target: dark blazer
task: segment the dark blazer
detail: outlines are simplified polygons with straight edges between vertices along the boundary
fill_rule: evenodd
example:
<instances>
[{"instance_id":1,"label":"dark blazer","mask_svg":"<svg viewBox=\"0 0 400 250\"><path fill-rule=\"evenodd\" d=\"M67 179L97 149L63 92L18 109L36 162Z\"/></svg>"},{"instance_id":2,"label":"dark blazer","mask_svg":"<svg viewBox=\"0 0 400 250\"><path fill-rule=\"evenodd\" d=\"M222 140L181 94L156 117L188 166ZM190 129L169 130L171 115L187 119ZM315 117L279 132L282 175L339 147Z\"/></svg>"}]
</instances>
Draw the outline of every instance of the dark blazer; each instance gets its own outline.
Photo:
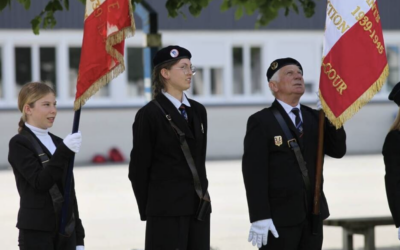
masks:
<instances>
[{"instance_id":1,"label":"dark blazer","mask_svg":"<svg viewBox=\"0 0 400 250\"><path fill-rule=\"evenodd\" d=\"M24 126L24 129L33 135L50 159L46 168L43 168L41 161L32 144L26 137L20 134L15 135L9 142L9 152L8 159L13 169L20 198L20 208L18 214L17 228L44 231L56 231L56 219L60 221L60 218L56 218L51 197L48 190L56 183L63 195L64 189L63 181L66 178L68 163L74 153L64 144L61 138L49 133L57 149L52 156L48 150L40 141L29 128ZM76 228L77 245L83 245L85 233L79 215L73 180L72 182L70 202L68 211L69 213L68 219L74 211L76 222Z\"/></svg>"},{"instance_id":2,"label":"dark blazer","mask_svg":"<svg viewBox=\"0 0 400 250\"><path fill-rule=\"evenodd\" d=\"M146 216L178 216L194 214L199 204L199 198L195 192L192 175L181 148L177 135L159 108L153 102L149 102L137 112L133 126L133 148L130 155L129 176L136 198L139 209L141 220L146 220ZM159 94L156 98L167 114L170 114L173 121L184 133L197 169L204 193L208 187L205 165L207 137L207 115L204 106L194 100L188 99L191 107L186 109L189 119L188 123L175 107L163 94Z\"/></svg>"},{"instance_id":3,"label":"dark blazer","mask_svg":"<svg viewBox=\"0 0 400 250\"><path fill-rule=\"evenodd\" d=\"M293 226L304 220L312 211L312 201L315 185L315 168L318 143L318 111L301 104L301 109L303 120L303 128L304 134L301 146L303 157L306 162L312 190L307 194L300 170L294 153L288 146L286 137L270 108L266 108L250 116L248 120L246 135L244 141L244 153L242 161L242 168L251 222L272 218L275 226ZM346 136L343 128L337 130L326 121L324 140L324 153L337 159L343 157L346 151ZM299 142L299 134L289 116L280 104L275 100L271 107L276 107L282 115L291 131ZM322 191L321 202L321 217L324 219L330 216L325 196ZM282 145L278 141L279 135L282 139Z\"/></svg>"},{"instance_id":4,"label":"dark blazer","mask_svg":"<svg viewBox=\"0 0 400 250\"><path fill-rule=\"evenodd\" d=\"M396 226L397 228L400 227L400 131L395 129L394 131L390 131L386 137L383 147L382 153L384 157L385 169L386 173L385 176L385 180L386 192L390 210Z\"/></svg>"}]
</instances>

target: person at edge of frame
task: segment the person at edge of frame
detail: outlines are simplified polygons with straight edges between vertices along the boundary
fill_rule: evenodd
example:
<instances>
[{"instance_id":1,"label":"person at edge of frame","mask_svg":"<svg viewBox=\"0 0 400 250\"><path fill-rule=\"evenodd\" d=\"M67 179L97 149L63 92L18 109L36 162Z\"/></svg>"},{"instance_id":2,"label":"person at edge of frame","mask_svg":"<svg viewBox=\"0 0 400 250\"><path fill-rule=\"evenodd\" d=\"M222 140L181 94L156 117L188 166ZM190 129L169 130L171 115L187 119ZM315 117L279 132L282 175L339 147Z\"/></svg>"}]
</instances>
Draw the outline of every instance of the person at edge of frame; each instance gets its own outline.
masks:
<instances>
[{"instance_id":1,"label":"person at edge of frame","mask_svg":"<svg viewBox=\"0 0 400 250\"><path fill-rule=\"evenodd\" d=\"M251 225L248 240L262 250L314 250L321 249L323 240L322 221L329 216L327 202L321 186L320 221L318 228L318 234L313 234L311 230L311 219L315 180L316 162L318 143L318 111L299 103L305 91L302 66L298 61L292 58L281 58L273 61L266 72L272 94L276 97L271 107L259 111L249 117L244 142L244 154L242 160L242 169L248 204ZM337 158L343 157L346 152L346 135L343 127L337 130L325 117L324 138L324 154ZM295 153L289 146L284 131L274 116L274 111L279 112L291 133L299 145L308 171L309 182L304 181ZM321 108L319 101L316 105Z\"/></svg>"},{"instance_id":2,"label":"person at edge of frame","mask_svg":"<svg viewBox=\"0 0 400 250\"><path fill-rule=\"evenodd\" d=\"M205 221L199 221L194 217L199 206L199 198L196 194L194 186L194 179L180 145L179 137L159 107L152 100L137 112L133 126L133 146L130 157L129 176L138 206L141 220L146 222L145 250L157 249L202 250L210 249L210 211L206 213ZM153 97L170 117L179 129L185 133L185 137L194 160L201 184L203 194L207 191L208 185L205 166L207 137L207 115L205 107L201 104L187 97L184 93L190 86L195 70L191 62L191 53L185 48L178 46L168 46L158 51L153 59L154 70L152 75L153 89Z\"/></svg>"},{"instance_id":3,"label":"person at edge of frame","mask_svg":"<svg viewBox=\"0 0 400 250\"><path fill-rule=\"evenodd\" d=\"M8 158L13 170L20 199L17 226L19 233L19 250L84 250L84 240L85 234L79 214L73 179L71 187L69 208L67 216L75 227L70 229L71 233L61 244L58 232L59 222L61 218L61 210L56 211L56 205L51 194L53 188L57 188L63 199L65 180L70 159L79 152L82 140L81 132L69 134L63 140L48 131L53 126L57 113L55 92L52 88L42 82L31 82L24 85L21 89L18 96L18 107L22 114L19 124L18 133L9 141L9 153ZM40 146L43 153L47 155L46 159L47 163L39 155L34 145ZM34 144L32 140L37 140Z\"/></svg>"},{"instance_id":4,"label":"person at edge of frame","mask_svg":"<svg viewBox=\"0 0 400 250\"><path fill-rule=\"evenodd\" d=\"M398 228L398 239L400 240L400 173L400 108L399 108L395 119L385 139L383 147L382 152L384 158L385 170L385 183L386 193L390 210L395 224L396 228ZM393 88L389 95L388 99L392 101L400 107L400 81Z\"/></svg>"}]
</instances>

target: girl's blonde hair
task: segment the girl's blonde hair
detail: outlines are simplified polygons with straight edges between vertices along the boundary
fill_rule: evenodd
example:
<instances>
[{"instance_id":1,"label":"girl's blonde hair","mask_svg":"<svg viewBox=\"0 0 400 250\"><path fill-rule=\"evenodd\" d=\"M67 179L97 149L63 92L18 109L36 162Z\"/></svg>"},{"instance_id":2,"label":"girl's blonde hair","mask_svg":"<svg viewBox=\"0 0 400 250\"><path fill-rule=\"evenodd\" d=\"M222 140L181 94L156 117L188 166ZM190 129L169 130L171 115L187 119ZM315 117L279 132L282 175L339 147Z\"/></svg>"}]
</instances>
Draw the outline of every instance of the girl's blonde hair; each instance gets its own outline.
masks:
<instances>
[{"instance_id":1,"label":"girl's blonde hair","mask_svg":"<svg viewBox=\"0 0 400 250\"><path fill-rule=\"evenodd\" d=\"M55 91L49 86L43 83L39 82L29 82L31 83L26 83L21 89L18 96L18 108L22 114L21 118L18 124L19 128L18 129L18 134L22 129L24 125L24 124L27 120L26 113L25 115L24 109L25 105L29 105L32 109L34 106L35 102L50 93L53 93L55 96Z\"/></svg>"},{"instance_id":2,"label":"girl's blonde hair","mask_svg":"<svg viewBox=\"0 0 400 250\"><path fill-rule=\"evenodd\" d=\"M395 119L395 120L390 129L390 131L396 130L400 130L400 107L399 110Z\"/></svg>"}]
</instances>

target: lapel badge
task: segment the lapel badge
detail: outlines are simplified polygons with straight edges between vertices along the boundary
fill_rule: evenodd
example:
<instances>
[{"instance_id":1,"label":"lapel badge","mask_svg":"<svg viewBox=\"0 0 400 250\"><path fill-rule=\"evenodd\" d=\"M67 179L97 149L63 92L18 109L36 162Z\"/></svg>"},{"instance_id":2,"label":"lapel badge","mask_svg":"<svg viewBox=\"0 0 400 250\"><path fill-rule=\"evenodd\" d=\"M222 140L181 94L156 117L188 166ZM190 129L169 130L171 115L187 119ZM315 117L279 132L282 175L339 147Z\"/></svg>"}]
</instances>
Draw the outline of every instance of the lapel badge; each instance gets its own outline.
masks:
<instances>
[{"instance_id":1,"label":"lapel badge","mask_svg":"<svg viewBox=\"0 0 400 250\"><path fill-rule=\"evenodd\" d=\"M274 139L275 145L279 147L280 146L282 145L282 136L275 136Z\"/></svg>"}]
</instances>

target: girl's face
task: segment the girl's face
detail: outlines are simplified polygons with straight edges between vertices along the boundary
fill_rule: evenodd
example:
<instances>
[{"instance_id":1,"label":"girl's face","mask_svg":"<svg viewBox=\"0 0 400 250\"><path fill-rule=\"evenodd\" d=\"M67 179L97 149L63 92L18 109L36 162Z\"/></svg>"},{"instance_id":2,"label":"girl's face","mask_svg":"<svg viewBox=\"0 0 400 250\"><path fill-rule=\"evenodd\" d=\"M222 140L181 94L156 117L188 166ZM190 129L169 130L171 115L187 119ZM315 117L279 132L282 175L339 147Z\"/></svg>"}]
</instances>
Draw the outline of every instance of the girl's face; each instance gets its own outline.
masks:
<instances>
[{"instance_id":1,"label":"girl's face","mask_svg":"<svg viewBox=\"0 0 400 250\"><path fill-rule=\"evenodd\" d=\"M170 70L167 70L166 74L167 77L163 76L166 78L166 86L167 90L171 90L180 91L182 92L190 88L191 81L193 73L191 69L191 63L189 59L185 58L180 60L177 63L172 66Z\"/></svg>"},{"instance_id":2,"label":"girl's face","mask_svg":"<svg viewBox=\"0 0 400 250\"><path fill-rule=\"evenodd\" d=\"M27 123L38 128L45 129L52 127L57 113L56 105L56 101L55 97L53 93L49 93L34 103L33 107L30 107L27 103L24 107L27 118Z\"/></svg>"}]
</instances>

